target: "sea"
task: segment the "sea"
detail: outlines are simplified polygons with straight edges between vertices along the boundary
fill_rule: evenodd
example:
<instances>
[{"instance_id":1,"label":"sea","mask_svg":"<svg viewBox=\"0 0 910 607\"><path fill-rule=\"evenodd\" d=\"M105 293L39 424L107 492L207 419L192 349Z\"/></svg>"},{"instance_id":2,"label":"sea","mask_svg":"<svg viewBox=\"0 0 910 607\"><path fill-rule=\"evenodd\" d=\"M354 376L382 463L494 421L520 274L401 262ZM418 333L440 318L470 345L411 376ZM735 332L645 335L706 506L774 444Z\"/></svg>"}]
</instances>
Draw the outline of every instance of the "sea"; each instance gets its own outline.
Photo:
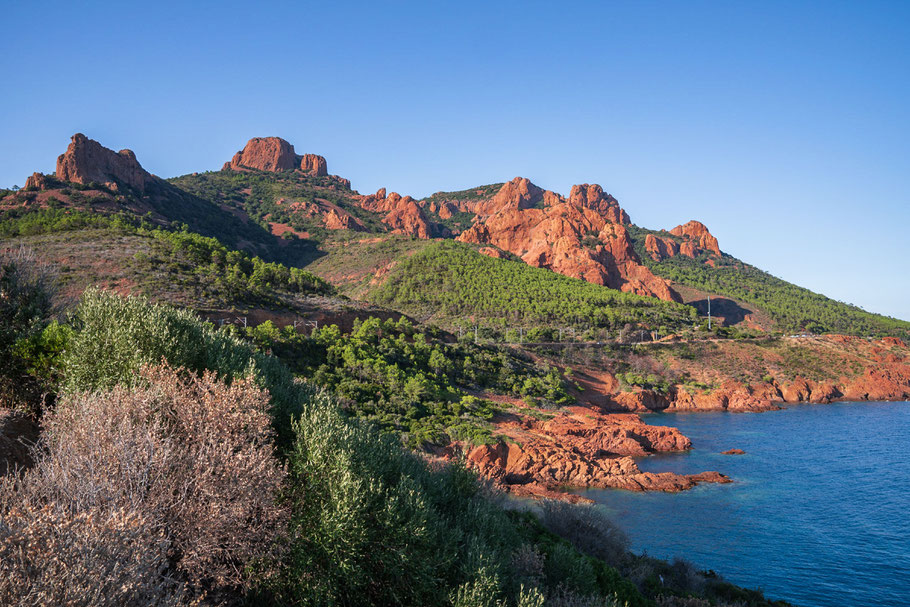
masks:
<instances>
[{"instance_id":1,"label":"sea","mask_svg":"<svg viewBox=\"0 0 910 607\"><path fill-rule=\"evenodd\" d=\"M677 427L693 441L693 449L687 453L654 455L637 461L642 471L690 473L717 469L735 481L725 485L707 484L677 494L588 489L579 492L601 504L630 536L633 550L669 560L679 555L704 570L711 569L737 585L762 589L768 598L782 599L803 607L910 606L910 403L864 402L790 406L782 410L762 413L704 412L648 415L647 423ZM744 449L745 455L721 455L730 448Z\"/></svg>"}]
</instances>

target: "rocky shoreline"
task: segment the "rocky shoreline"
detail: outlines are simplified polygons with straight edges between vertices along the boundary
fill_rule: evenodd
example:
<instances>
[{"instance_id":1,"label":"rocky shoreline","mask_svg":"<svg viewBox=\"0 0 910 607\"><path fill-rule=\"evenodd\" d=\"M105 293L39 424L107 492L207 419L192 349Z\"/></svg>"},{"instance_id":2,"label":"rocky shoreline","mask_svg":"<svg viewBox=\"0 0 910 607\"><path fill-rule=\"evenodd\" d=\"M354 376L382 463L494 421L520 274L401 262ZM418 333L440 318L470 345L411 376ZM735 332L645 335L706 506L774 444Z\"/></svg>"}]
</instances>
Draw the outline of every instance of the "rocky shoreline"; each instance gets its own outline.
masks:
<instances>
[{"instance_id":1,"label":"rocky shoreline","mask_svg":"<svg viewBox=\"0 0 910 607\"><path fill-rule=\"evenodd\" d=\"M621 391L606 396L602 404L568 407L549 419L541 420L530 411L506 416L496 422L499 443L474 447L463 452L469 464L504 490L514 495L583 501L587 498L565 492L570 488L615 488L636 491L682 492L701 483L728 483L734 480L715 470L693 475L641 472L633 458L663 452L679 452L692 448L691 441L675 428L649 425L639 416L644 413L717 411L760 412L780 409L782 404L910 400L910 367L907 356L883 348L877 355L878 364L853 377L844 377L837 381L815 381L800 376L788 382L762 382L747 385L730 379L713 391L691 391L676 385L665 394L650 390ZM881 346L907 349L900 339L884 338ZM853 337L829 336L834 342L867 341Z\"/></svg>"}]
</instances>

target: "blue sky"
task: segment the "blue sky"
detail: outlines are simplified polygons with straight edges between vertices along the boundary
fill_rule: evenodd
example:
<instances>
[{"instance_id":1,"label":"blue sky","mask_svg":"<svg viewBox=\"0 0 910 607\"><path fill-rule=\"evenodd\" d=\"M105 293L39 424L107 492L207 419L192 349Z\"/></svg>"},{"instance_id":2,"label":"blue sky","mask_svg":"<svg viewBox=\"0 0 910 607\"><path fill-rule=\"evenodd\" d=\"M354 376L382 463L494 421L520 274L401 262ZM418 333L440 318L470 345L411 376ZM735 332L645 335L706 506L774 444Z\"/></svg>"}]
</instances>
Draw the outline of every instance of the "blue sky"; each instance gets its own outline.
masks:
<instances>
[{"instance_id":1,"label":"blue sky","mask_svg":"<svg viewBox=\"0 0 910 607\"><path fill-rule=\"evenodd\" d=\"M190 8L179 3L5 2L0 7L6 27L0 42L0 186L22 185L32 170L50 172L72 133L80 131L114 149L132 148L145 168L163 177L219 167L252 136L281 135L299 151L325 155L331 172L350 178L354 188L367 193L382 187L416 196L525 176L545 188L567 193L573 183L597 182L617 197L639 226L668 229L695 217L708 225L725 251L783 278L869 310L910 320L910 2L481 2L196 2Z\"/></svg>"}]
</instances>

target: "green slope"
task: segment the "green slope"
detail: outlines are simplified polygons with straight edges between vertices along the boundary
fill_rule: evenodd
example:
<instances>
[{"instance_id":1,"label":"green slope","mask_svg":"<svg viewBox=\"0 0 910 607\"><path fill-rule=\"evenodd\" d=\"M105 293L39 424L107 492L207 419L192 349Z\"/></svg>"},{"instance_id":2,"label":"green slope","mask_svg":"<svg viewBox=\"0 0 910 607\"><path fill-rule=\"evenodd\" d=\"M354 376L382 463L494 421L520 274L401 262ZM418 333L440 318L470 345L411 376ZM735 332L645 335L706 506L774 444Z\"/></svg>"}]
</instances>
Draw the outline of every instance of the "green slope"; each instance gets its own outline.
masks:
<instances>
[{"instance_id":1,"label":"green slope","mask_svg":"<svg viewBox=\"0 0 910 607\"><path fill-rule=\"evenodd\" d=\"M562 327L618 330L628 323L659 329L671 330L691 325L695 318L695 310L688 306L622 292L513 261L493 258L480 254L467 245L450 241L441 241L428 246L398 263L385 280L366 295L370 301L449 327L467 327L476 324L497 330L516 328L557 330Z\"/></svg>"},{"instance_id":2,"label":"green slope","mask_svg":"<svg viewBox=\"0 0 910 607\"><path fill-rule=\"evenodd\" d=\"M644 241L647 234L652 233L665 237L670 236L664 232L656 232L630 225L629 231L639 257L654 273L676 283L693 287L700 290L737 299L756 306L771 317L780 331L787 332L837 333L866 336L882 336L887 335L910 336L910 322L868 312L856 306L834 300L783 280L726 254L715 260L715 267L705 265L706 257L693 259L685 256L678 256L658 262L653 261L645 250Z\"/></svg>"}]
</instances>

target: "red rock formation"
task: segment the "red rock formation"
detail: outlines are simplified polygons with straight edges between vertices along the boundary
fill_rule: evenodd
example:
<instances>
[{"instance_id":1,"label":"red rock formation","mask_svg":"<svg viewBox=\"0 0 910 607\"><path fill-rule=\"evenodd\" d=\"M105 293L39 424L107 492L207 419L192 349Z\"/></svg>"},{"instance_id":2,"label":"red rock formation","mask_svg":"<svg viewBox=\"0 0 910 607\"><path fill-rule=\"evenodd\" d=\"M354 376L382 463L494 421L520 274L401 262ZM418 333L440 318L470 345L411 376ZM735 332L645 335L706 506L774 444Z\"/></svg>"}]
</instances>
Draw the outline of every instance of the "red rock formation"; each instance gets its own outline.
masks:
<instances>
[{"instance_id":1,"label":"red rock formation","mask_svg":"<svg viewBox=\"0 0 910 607\"><path fill-rule=\"evenodd\" d=\"M327 176L327 164L324 157L313 154L297 155L292 144L278 137L257 137L249 140L243 149L235 154L231 161L224 165L223 170L238 170L251 169L274 172L298 169L305 173L321 176Z\"/></svg>"},{"instance_id":2,"label":"red rock formation","mask_svg":"<svg viewBox=\"0 0 910 607\"><path fill-rule=\"evenodd\" d=\"M717 239L710 233L705 225L697 221L693 220L674 228L669 232L676 236L684 237L694 240L697 247L719 255L721 254Z\"/></svg>"},{"instance_id":3,"label":"red rock formation","mask_svg":"<svg viewBox=\"0 0 910 607\"><path fill-rule=\"evenodd\" d=\"M317 176L328 176L326 159L321 156L313 154L305 154L300 157L300 168L303 172L313 174Z\"/></svg>"},{"instance_id":4,"label":"red rock formation","mask_svg":"<svg viewBox=\"0 0 910 607\"><path fill-rule=\"evenodd\" d=\"M386 188L381 188L374 195L361 196L359 202L362 207L369 211L386 214L382 221L392 228L392 233L410 235L425 239L445 236L448 232L444 227L429 220L414 198L407 196L402 196L396 192L386 195Z\"/></svg>"},{"instance_id":5,"label":"red rock formation","mask_svg":"<svg viewBox=\"0 0 910 607\"><path fill-rule=\"evenodd\" d=\"M36 172L27 178L24 188L26 190L39 190L44 189L48 186L48 182L46 176L40 172Z\"/></svg>"},{"instance_id":6,"label":"red rock formation","mask_svg":"<svg viewBox=\"0 0 910 607\"><path fill-rule=\"evenodd\" d=\"M680 251L680 246L675 240L659 237L652 234L647 234L645 241L645 247L650 257L655 261L659 261L676 256Z\"/></svg>"},{"instance_id":7,"label":"red rock formation","mask_svg":"<svg viewBox=\"0 0 910 607\"><path fill-rule=\"evenodd\" d=\"M681 300L664 280L653 275L638 259L626 228L612 219L628 222L628 217L608 195L604 195L599 185L574 186L569 201L536 187L526 179L517 178L505 184L497 195L477 211L479 219L458 237L460 241L481 244L490 244L515 254L530 265L552 269L559 273L630 292L675 301Z\"/></svg>"},{"instance_id":8,"label":"red rock formation","mask_svg":"<svg viewBox=\"0 0 910 607\"><path fill-rule=\"evenodd\" d=\"M338 209L332 208L326 214L324 218L325 227L333 230L346 229L354 231L366 231L365 227L359 220L347 213Z\"/></svg>"},{"instance_id":9,"label":"red rock formation","mask_svg":"<svg viewBox=\"0 0 910 607\"><path fill-rule=\"evenodd\" d=\"M78 133L73 136L66 152L57 158L56 177L61 180L85 185L93 182L111 185L123 184L142 192L155 178L141 167L132 151L125 149L116 153L82 134Z\"/></svg>"},{"instance_id":10,"label":"red rock formation","mask_svg":"<svg viewBox=\"0 0 910 607\"><path fill-rule=\"evenodd\" d=\"M639 456L658 451L676 451L691 448L691 442L675 429L644 424L637 415L604 415L588 409L574 407L546 422L526 421L505 430L506 434L517 442L477 447L468 453L468 462L486 475L516 492L543 495L564 486L587 487L612 487L638 491L680 491L690 488L699 482L729 482L728 478L715 472L692 475L679 475L672 473L642 473L630 456Z\"/></svg>"},{"instance_id":11,"label":"red rock formation","mask_svg":"<svg viewBox=\"0 0 910 607\"><path fill-rule=\"evenodd\" d=\"M727 455L742 455L746 453L744 450L736 448L735 448L724 451L720 454Z\"/></svg>"},{"instance_id":12,"label":"red rock formation","mask_svg":"<svg viewBox=\"0 0 910 607\"><path fill-rule=\"evenodd\" d=\"M235 154L229 164L229 168L236 170L247 168L272 172L292 170L298 167L300 162L292 144L278 137L257 137L249 140L243 149Z\"/></svg>"},{"instance_id":13,"label":"red rock formation","mask_svg":"<svg viewBox=\"0 0 910 607\"><path fill-rule=\"evenodd\" d=\"M572 186L569 198L569 203L591 209L603 215L607 221L614 223L629 224L630 220L628 214L620 207L618 202L613 196L604 193L602 187L597 184L582 184Z\"/></svg>"},{"instance_id":14,"label":"red rock formation","mask_svg":"<svg viewBox=\"0 0 910 607\"><path fill-rule=\"evenodd\" d=\"M474 207L474 213L480 217L484 217L506 209L527 209L544 200L544 190L535 185L525 178L516 177L509 182L505 183L496 195L490 200L482 201Z\"/></svg>"}]
</instances>

